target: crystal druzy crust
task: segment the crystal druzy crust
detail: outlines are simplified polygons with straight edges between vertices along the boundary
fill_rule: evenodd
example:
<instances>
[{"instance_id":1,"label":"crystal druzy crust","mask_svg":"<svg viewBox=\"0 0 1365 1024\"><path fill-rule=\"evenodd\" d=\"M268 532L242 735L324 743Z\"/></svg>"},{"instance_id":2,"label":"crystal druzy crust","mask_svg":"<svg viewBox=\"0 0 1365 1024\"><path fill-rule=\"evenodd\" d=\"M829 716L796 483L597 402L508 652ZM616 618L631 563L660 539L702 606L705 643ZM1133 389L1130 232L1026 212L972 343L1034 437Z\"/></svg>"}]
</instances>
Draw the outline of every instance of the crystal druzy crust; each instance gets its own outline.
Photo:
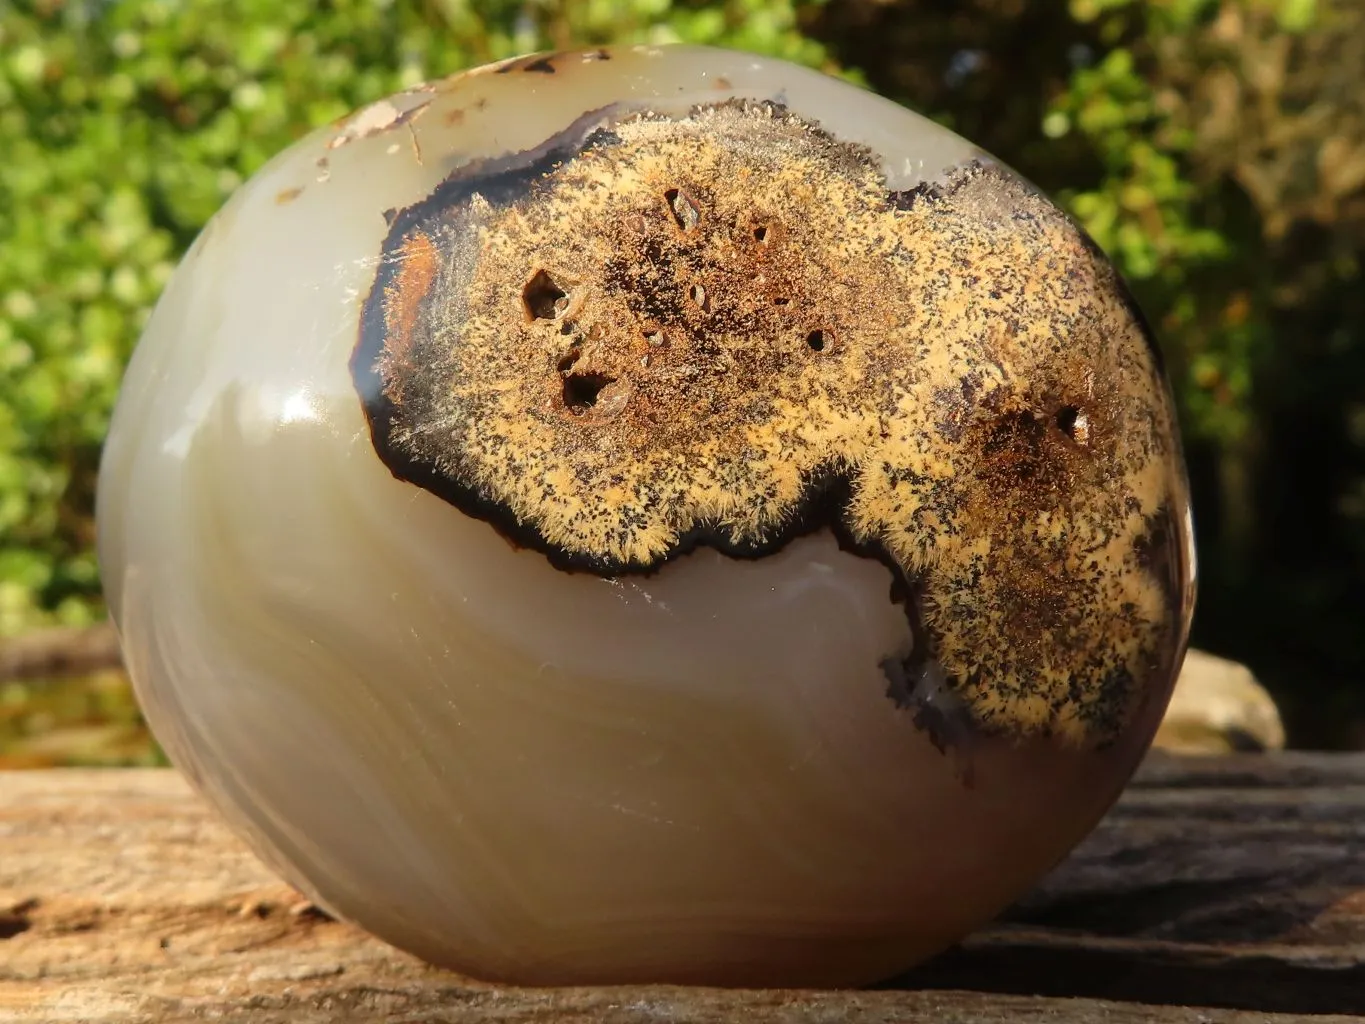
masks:
<instances>
[{"instance_id":1,"label":"crystal druzy crust","mask_svg":"<svg viewBox=\"0 0 1365 1024\"><path fill-rule=\"evenodd\" d=\"M532 151L471 164L392 219L352 365L379 455L397 476L422 486L563 567L610 576L651 571L702 544L740 558L759 558L816 529L831 528L844 546L890 566L916 642L886 669L898 700L945 688L986 733L1055 735L1075 744L1102 744L1122 730L1178 654L1181 548L1171 511L1181 501L1169 466L1179 457L1161 365L1142 321L1110 266L1068 218L1009 171L977 160L939 184L892 192L872 156L777 103L735 100L695 107L686 117L606 110L591 113Z\"/></svg>"}]
</instances>

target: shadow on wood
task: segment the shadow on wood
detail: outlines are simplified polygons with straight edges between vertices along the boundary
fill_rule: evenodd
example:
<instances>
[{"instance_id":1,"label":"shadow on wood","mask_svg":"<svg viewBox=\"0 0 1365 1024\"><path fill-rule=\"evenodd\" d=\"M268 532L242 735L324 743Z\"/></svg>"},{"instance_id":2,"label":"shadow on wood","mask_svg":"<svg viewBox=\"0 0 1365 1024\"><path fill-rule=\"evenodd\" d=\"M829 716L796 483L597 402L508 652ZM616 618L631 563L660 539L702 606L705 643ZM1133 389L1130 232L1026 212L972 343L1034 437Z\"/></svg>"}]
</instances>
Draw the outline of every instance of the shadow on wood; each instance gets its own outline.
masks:
<instances>
[{"instance_id":1,"label":"shadow on wood","mask_svg":"<svg viewBox=\"0 0 1365 1024\"><path fill-rule=\"evenodd\" d=\"M1289 755L1184 761L1155 755L1098 832L1030 896L990 929L895 983L916 988L956 988L1303 1013L1365 1013L1365 759L1357 756Z\"/></svg>"}]
</instances>

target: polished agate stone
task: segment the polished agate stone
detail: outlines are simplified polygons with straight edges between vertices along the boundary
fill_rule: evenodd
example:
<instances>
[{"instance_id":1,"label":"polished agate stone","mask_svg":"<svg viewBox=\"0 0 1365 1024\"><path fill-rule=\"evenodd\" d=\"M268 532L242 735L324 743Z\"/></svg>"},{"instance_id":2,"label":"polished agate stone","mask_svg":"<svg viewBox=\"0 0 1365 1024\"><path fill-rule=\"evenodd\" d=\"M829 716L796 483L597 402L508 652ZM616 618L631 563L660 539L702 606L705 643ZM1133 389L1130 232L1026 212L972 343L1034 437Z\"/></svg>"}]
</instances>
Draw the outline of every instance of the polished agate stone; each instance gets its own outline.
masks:
<instances>
[{"instance_id":1,"label":"polished agate stone","mask_svg":"<svg viewBox=\"0 0 1365 1024\"><path fill-rule=\"evenodd\" d=\"M1123 282L1085 234L1023 179L950 131L849 84L775 60L691 46L534 55L409 89L297 142L247 182L205 229L168 285L129 368L102 466L98 530L107 595L140 701L171 758L265 860L324 907L422 958L483 978L535 983L859 984L879 980L951 944L1020 895L1093 827L1125 784L1157 726L1184 650L1194 590L1187 484L1160 355Z\"/></svg>"}]
</instances>

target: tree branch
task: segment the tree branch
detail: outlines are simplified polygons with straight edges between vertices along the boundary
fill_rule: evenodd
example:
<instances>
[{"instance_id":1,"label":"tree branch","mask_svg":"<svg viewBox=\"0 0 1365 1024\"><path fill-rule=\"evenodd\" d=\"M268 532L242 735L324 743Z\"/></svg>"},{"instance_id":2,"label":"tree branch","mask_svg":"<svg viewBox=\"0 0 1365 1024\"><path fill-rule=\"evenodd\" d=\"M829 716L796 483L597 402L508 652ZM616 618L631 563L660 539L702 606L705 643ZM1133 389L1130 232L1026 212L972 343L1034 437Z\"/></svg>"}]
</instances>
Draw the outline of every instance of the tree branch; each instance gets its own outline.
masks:
<instances>
[{"instance_id":1,"label":"tree branch","mask_svg":"<svg viewBox=\"0 0 1365 1024\"><path fill-rule=\"evenodd\" d=\"M122 661L118 636L112 625L108 622L89 627L71 627L46 629L0 641L0 682L48 677L73 676L121 667Z\"/></svg>"}]
</instances>

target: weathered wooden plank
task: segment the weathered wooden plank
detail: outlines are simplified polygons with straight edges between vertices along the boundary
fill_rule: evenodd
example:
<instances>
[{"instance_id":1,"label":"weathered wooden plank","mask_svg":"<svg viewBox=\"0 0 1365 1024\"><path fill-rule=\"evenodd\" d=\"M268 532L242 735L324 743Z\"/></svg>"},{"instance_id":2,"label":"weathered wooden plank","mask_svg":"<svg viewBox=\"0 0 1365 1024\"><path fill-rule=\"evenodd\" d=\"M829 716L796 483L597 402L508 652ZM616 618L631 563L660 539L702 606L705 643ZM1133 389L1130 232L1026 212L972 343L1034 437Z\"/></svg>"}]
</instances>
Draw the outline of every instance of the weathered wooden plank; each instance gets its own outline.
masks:
<instances>
[{"instance_id":1,"label":"weathered wooden plank","mask_svg":"<svg viewBox=\"0 0 1365 1024\"><path fill-rule=\"evenodd\" d=\"M313 913L234 840L173 772L155 770L0 773L0 1021L92 1022L235 1020L307 1024L324 1021L793 1021L1092 1022L1322 1022L1365 1013L1365 756L1279 755L1203 760L1152 759L1097 834L1003 920L935 962L872 992L736 992L655 987L531 990L481 985L425 966L350 927Z\"/></svg>"}]
</instances>

